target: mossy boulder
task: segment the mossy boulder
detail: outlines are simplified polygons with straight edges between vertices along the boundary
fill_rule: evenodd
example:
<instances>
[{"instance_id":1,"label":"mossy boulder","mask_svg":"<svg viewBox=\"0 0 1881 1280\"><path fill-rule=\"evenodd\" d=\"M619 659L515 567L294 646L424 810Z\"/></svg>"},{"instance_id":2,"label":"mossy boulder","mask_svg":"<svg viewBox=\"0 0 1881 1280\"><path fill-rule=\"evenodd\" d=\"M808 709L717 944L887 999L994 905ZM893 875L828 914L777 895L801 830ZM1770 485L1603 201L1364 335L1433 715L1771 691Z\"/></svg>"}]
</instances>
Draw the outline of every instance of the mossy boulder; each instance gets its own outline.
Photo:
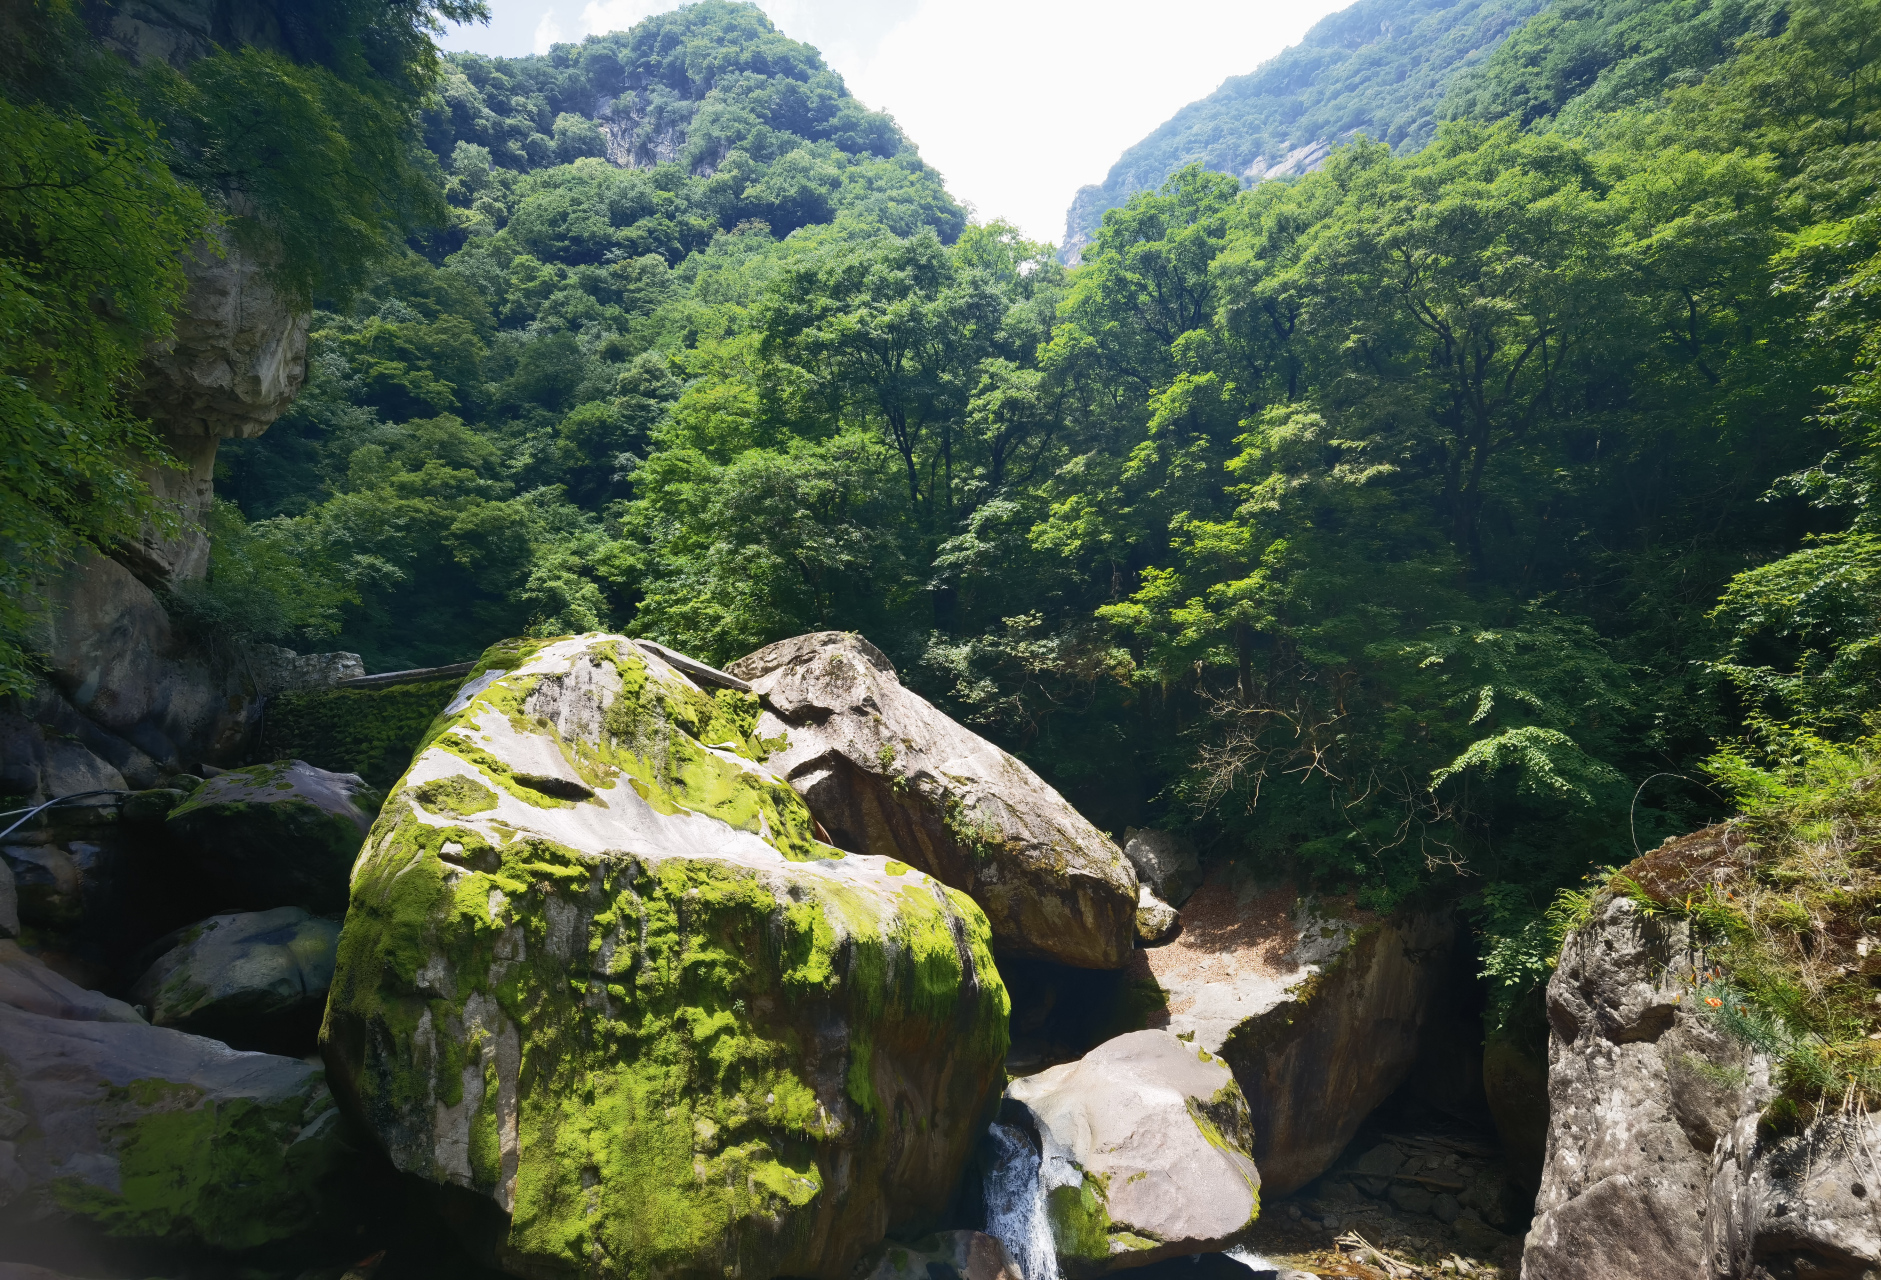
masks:
<instances>
[{"instance_id":1,"label":"mossy boulder","mask_svg":"<svg viewBox=\"0 0 1881 1280\"><path fill-rule=\"evenodd\" d=\"M216 1041L146 1024L125 1004L79 989L15 948L0 966L11 980L0 984L0 1213L0 1241L108 1238L175 1249L208 1248L236 1255L315 1239L344 1215L346 1190L359 1160L319 1069L297 1059L234 1051Z\"/></svg>"},{"instance_id":2,"label":"mossy boulder","mask_svg":"<svg viewBox=\"0 0 1881 1280\"><path fill-rule=\"evenodd\" d=\"M292 905L320 914L338 914L346 906L348 873L372 820L376 797L358 775L328 772L296 759L226 771L207 781L169 814L165 825L191 854L211 907L257 911Z\"/></svg>"},{"instance_id":3,"label":"mossy boulder","mask_svg":"<svg viewBox=\"0 0 1881 1280\"><path fill-rule=\"evenodd\" d=\"M933 1229L946 1211L1002 1081L1008 999L992 962L986 918L967 897L891 858L847 854L817 841L812 818L792 787L762 764L755 698L729 689L708 693L658 655L621 636L590 635L493 648L438 720L374 826L356 867L322 1041L338 1090L404 1171L480 1199L497 1240L494 1259L517 1275L841 1277L885 1234Z\"/></svg>"},{"instance_id":4,"label":"mossy boulder","mask_svg":"<svg viewBox=\"0 0 1881 1280\"><path fill-rule=\"evenodd\" d=\"M1143 1030L1112 1039L1076 1061L1010 1082L1005 1095L1042 1146L1041 1185L1061 1267L1073 1278L1149 1264L1166 1258L1224 1251L1240 1243L1258 1218L1261 1180L1250 1152L1254 1135L1248 1105L1225 1062L1163 1030Z\"/></svg>"},{"instance_id":5,"label":"mossy boulder","mask_svg":"<svg viewBox=\"0 0 1881 1280\"><path fill-rule=\"evenodd\" d=\"M221 1040L236 1048L277 1052L299 1056L313 1052L332 975L340 926L334 921L312 916L299 907L283 907L264 912L212 916L181 931L133 985L130 997L149 1010L149 1021Z\"/></svg>"},{"instance_id":6,"label":"mossy boulder","mask_svg":"<svg viewBox=\"0 0 1881 1280\"><path fill-rule=\"evenodd\" d=\"M1120 850L1027 765L957 723L901 683L887 658L864 638L847 632L821 632L778 642L731 664L730 674L750 682L766 710L757 733L781 745L770 761L800 791L835 843L847 849L901 858L971 896L988 914L998 955L1045 959L1084 968L1113 969L1124 966L1135 943L1138 874Z\"/></svg>"}]
</instances>

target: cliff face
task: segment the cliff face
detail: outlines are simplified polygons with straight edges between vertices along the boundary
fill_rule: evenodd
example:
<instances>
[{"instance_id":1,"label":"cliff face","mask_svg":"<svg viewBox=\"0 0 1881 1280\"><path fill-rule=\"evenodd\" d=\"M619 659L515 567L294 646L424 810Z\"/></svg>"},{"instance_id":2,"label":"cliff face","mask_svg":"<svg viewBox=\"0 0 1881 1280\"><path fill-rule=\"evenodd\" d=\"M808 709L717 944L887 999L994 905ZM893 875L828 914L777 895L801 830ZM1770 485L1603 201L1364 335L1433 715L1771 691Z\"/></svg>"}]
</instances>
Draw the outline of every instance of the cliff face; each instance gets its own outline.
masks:
<instances>
[{"instance_id":1,"label":"cliff face","mask_svg":"<svg viewBox=\"0 0 1881 1280\"><path fill-rule=\"evenodd\" d=\"M213 497L213 469L220 440L258 436L291 404L304 379L309 316L277 293L255 255L228 239L198 245L185 263L190 290L171 339L149 351L131 409L152 422L177 465L150 460L143 473L169 519L114 547L109 557L87 554L51 585L36 644L46 659L45 677L23 705L0 707L0 790L42 798L97 787L149 787L167 773L238 762L259 721L261 700L273 692L365 673L352 654L294 661L280 649L195 637L181 631L162 606L162 591L208 574L210 549L204 523ZM282 44L282 33L189 0L160 8L134 2L98 11L92 27L106 46L134 61L160 60L180 67L210 52L217 43Z\"/></svg>"},{"instance_id":2,"label":"cliff face","mask_svg":"<svg viewBox=\"0 0 1881 1280\"><path fill-rule=\"evenodd\" d=\"M1569 937L1548 989L1550 1130L1542 1185L1523 1261L1523 1280L1592 1280L1596 1277L1653 1277L1665 1280L1778 1280L1872 1275L1880 1262L1881 1120L1833 1105L1800 1133L1775 1133L1760 1120L1773 1096L1770 1062L1716 1026L1690 981L1706 967L1705 955L1683 920L1647 914L1628 898L1615 897ZM1697 865L1722 846L1722 828L1688 837L1667 853Z\"/></svg>"},{"instance_id":3,"label":"cliff face","mask_svg":"<svg viewBox=\"0 0 1881 1280\"><path fill-rule=\"evenodd\" d=\"M304 381L309 315L285 302L265 278L263 265L231 240L220 246L200 245L187 263L190 291L171 340L149 353L133 404L137 412L153 421L183 469L153 465L144 473L160 501L177 515L178 529L167 532L148 526L135 543L121 546L114 555L144 581L162 585L204 577L208 566L208 541L202 527L212 499L215 455L221 438L249 439L262 433L291 403Z\"/></svg>"}]
</instances>

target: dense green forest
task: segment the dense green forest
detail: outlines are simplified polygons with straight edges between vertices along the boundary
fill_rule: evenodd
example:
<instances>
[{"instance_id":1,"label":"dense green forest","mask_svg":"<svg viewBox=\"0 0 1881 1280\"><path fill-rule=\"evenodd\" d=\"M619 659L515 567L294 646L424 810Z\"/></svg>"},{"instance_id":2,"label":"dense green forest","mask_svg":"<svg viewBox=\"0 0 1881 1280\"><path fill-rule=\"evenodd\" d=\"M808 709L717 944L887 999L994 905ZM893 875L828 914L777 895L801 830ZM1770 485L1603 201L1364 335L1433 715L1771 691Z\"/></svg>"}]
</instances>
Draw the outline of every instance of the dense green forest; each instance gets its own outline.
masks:
<instances>
[{"instance_id":1,"label":"dense green forest","mask_svg":"<svg viewBox=\"0 0 1881 1280\"><path fill-rule=\"evenodd\" d=\"M454 56L410 91L417 108L396 171L429 174L432 205L409 199L371 223L388 247L369 271L322 268L306 392L271 431L222 455L212 580L173 601L196 623L302 647L356 649L375 671L464 659L503 635L622 628L717 662L806 629L856 628L893 655L907 682L1031 762L1106 829L1151 823L1189 830L1212 856L1253 855L1380 908L1421 892L1458 893L1474 915L1505 1007L1544 974L1555 891L1729 808L1732 793L1873 729L1881 543L1867 516L1880 392L1881 0L1797 0L1786 9L1631 1L1550 8L1445 89L1456 108L1421 150L1357 140L1307 176L1252 186L1194 164L1108 213L1076 269L1000 222L971 223L890 120L859 107L817 57L747 5L711 0L521 61ZM87 507L48 525L87 538ZM165 123L136 144L154 149L187 132ZM177 227L205 217L179 186Z\"/></svg>"},{"instance_id":2,"label":"dense green forest","mask_svg":"<svg viewBox=\"0 0 1881 1280\"><path fill-rule=\"evenodd\" d=\"M1776 31L1785 8L1776 0L1557 0L1422 0L1409 4L1362 0L1316 24L1303 39L1248 75L1228 78L1216 91L1188 105L1123 154L1102 183L1081 189L1068 212L1064 252L1079 252L1100 226L1102 215L1192 163L1252 180L1267 174L1297 174L1322 161L1329 146L1360 134L1407 154L1430 144L1441 120L1516 118L1526 125L1552 118L1571 106L1582 122L1624 107L1659 100L1668 89L1691 81L1722 59L1742 35Z\"/></svg>"}]
</instances>

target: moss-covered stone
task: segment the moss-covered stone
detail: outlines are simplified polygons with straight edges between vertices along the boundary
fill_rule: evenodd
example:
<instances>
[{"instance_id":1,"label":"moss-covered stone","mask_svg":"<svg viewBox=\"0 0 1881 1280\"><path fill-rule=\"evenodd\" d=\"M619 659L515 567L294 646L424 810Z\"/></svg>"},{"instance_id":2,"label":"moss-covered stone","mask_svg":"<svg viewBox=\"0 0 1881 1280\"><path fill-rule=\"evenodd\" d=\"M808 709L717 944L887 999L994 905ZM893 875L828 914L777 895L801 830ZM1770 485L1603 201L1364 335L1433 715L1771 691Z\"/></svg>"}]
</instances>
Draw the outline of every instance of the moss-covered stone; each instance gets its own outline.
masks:
<instances>
[{"instance_id":1,"label":"moss-covered stone","mask_svg":"<svg viewBox=\"0 0 1881 1280\"><path fill-rule=\"evenodd\" d=\"M320 1071L297 1059L234 1051L219 1043L137 1021L49 1016L0 1002L0 1114L9 1118L5 1182L0 1184L0 1240L26 1239L55 1225L81 1238L93 1232L126 1240L239 1252L295 1241L334 1225L358 1151L340 1134L342 1121Z\"/></svg>"},{"instance_id":2,"label":"moss-covered stone","mask_svg":"<svg viewBox=\"0 0 1881 1280\"><path fill-rule=\"evenodd\" d=\"M338 913L346 902L347 876L378 800L358 775L330 773L298 760L285 760L226 772L206 782L170 812L165 825L190 852L205 883L214 884L216 904L258 910L297 905L319 914Z\"/></svg>"},{"instance_id":3,"label":"moss-covered stone","mask_svg":"<svg viewBox=\"0 0 1881 1280\"><path fill-rule=\"evenodd\" d=\"M357 773L377 788L388 788L406 770L425 731L462 683L457 678L381 687L309 689L278 694L268 699L264 719L261 751L271 759L299 758L329 771Z\"/></svg>"},{"instance_id":4,"label":"moss-covered stone","mask_svg":"<svg viewBox=\"0 0 1881 1280\"><path fill-rule=\"evenodd\" d=\"M706 692L624 637L589 636L486 653L482 673L426 733L426 744L382 813L357 864L324 1040L337 1085L407 1172L477 1192L509 1217L499 1258L518 1274L841 1276L885 1231L937 1226L1001 1080L1008 1002L990 956L987 920L965 896L921 875L821 845L797 793L763 767L748 695Z\"/></svg>"}]
</instances>

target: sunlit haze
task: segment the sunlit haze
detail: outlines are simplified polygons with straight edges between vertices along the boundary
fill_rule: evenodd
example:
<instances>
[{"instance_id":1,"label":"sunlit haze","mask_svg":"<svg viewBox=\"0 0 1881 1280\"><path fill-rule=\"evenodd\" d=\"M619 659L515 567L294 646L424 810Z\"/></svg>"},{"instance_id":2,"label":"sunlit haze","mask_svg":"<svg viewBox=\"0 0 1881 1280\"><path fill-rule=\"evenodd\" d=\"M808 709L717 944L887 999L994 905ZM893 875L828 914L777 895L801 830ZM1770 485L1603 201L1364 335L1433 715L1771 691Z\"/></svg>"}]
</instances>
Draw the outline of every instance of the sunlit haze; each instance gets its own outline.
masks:
<instances>
[{"instance_id":1,"label":"sunlit haze","mask_svg":"<svg viewBox=\"0 0 1881 1280\"><path fill-rule=\"evenodd\" d=\"M1298 39L1312 23L1350 0L1165 0L1155 5L1107 0L757 0L783 32L817 46L864 104L892 113L958 198L972 205L980 219L1008 218L1033 238L1056 242L1063 236L1065 209L1080 185L1100 181L1121 153L1186 103L1210 93L1227 76L1245 73ZM490 25L454 29L443 42L447 48L510 56L546 51L552 43L629 27L651 14L678 6L662 0L493 0Z\"/></svg>"}]
</instances>

